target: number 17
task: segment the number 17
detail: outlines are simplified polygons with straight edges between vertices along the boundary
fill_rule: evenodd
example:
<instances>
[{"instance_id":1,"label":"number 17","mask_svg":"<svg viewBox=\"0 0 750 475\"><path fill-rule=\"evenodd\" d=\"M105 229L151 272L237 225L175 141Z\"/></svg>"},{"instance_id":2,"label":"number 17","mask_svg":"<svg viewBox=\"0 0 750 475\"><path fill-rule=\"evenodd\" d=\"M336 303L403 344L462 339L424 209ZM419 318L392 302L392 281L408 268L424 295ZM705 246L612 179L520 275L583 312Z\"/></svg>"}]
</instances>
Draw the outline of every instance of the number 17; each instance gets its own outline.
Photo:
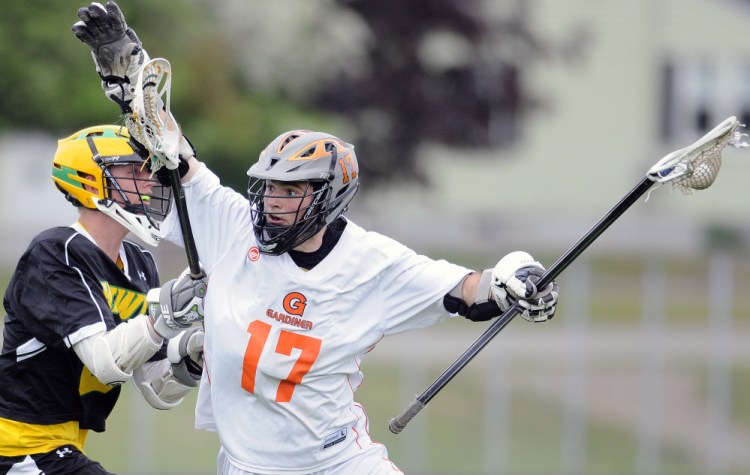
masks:
<instances>
[{"instance_id":1,"label":"number 17","mask_svg":"<svg viewBox=\"0 0 750 475\"><path fill-rule=\"evenodd\" d=\"M295 386L301 383L304 376L310 369L319 355L322 340L316 338L284 330L280 330L278 341L276 345L275 352L289 357L293 348L301 350L300 355L286 379L281 381L277 390L275 402L290 402ZM255 394L255 381L259 359L263 349L266 344L272 328L270 324L256 320L249 324L247 331L251 336L247 346L243 361L243 367L241 387L252 394Z\"/></svg>"}]
</instances>

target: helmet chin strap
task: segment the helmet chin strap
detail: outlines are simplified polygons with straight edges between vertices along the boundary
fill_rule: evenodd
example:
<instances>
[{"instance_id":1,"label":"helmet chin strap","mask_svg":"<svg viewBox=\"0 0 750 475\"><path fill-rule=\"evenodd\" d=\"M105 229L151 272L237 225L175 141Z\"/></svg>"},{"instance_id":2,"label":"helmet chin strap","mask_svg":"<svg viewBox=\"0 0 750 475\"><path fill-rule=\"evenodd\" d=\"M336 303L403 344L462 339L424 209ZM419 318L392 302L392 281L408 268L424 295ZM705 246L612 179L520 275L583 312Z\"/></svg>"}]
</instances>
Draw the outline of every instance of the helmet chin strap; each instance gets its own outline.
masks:
<instances>
[{"instance_id":1,"label":"helmet chin strap","mask_svg":"<svg viewBox=\"0 0 750 475\"><path fill-rule=\"evenodd\" d=\"M123 226L135 235L145 243L154 247L158 246L161 237L158 229L151 224L146 216L138 215L132 213L124 210L119 204L108 199L105 204L101 202L105 200L100 200L95 202L96 208Z\"/></svg>"}]
</instances>

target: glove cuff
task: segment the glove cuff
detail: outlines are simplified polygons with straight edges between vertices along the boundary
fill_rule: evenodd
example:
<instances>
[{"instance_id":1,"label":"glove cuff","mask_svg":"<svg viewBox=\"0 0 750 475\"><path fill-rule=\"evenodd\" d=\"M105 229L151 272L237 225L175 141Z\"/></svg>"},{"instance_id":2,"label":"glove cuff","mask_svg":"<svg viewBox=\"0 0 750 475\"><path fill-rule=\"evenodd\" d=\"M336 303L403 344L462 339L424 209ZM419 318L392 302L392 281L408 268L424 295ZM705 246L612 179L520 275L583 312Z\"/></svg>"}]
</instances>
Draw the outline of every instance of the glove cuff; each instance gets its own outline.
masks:
<instances>
[{"instance_id":1,"label":"glove cuff","mask_svg":"<svg viewBox=\"0 0 750 475\"><path fill-rule=\"evenodd\" d=\"M149 306L149 316L152 322L154 330L161 336L166 339L172 339L179 335L182 329L171 328L168 321L172 318L170 305L161 305L161 298L171 299L171 288L175 281L169 281L160 288L150 289L146 297L147 302Z\"/></svg>"},{"instance_id":2,"label":"glove cuff","mask_svg":"<svg viewBox=\"0 0 750 475\"><path fill-rule=\"evenodd\" d=\"M171 339L176 337L183 330L171 328L163 317L160 317L154 321L154 330L165 339Z\"/></svg>"},{"instance_id":3,"label":"glove cuff","mask_svg":"<svg viewBox=\"0 0 750 475\"><path fill-rule=\"evenodd\" d=\"M186 359L176 364L172 364L171 370L174 379L181 384L187 387L197 387L200 379L200 374L194 375L188 366L188 358L184 358Z\"/></svg>"}]
</instances>

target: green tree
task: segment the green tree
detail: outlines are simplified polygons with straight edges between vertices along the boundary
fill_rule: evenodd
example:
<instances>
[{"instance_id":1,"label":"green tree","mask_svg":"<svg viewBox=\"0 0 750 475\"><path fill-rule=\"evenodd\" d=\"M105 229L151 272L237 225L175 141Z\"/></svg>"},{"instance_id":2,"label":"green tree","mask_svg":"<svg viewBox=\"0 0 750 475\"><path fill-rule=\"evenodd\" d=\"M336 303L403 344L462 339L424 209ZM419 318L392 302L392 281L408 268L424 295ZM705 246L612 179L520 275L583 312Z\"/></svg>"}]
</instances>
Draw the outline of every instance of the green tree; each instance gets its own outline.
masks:
<instances>
[{"instance_id":1,"label":"green tree","mask_svg":"<svg viewBox=\"0 0 750 475\"><path fill-rule=\"evenodd\" d=\"M236 170L248 168L268 141L281 131L280 124L291 116L310 117L309 122L322 122L321 115L304 112L285 100L253 93L235 70L229 46L208 7L211 3L194 0L133 0L119 2L129 24L134 27L152 57L166 57L171 61L175 76L172 93L173 109L185 132L197 146L202 159L208 161L226 183L238 190L244 190L248 180ZM33 129L46 131L61 137L81 128L98 123L112 123L120 120L118 107L104 98L88 48L72 35L71 26L77 21L76 10L88 3L80 0L31 0L5 2L0 21L0 112L0 129Z\"/></svg>"},{"instance_id":2,"label":"green tree","mask_svg":"<svg viewBox=\"0 0 750 475\"><path fill-rule=\"evenodd\" d=\"M557 49L531 28L526 11L522 7L489 17L485 10L492 2L476 0L320 0L314 3L226 0L121 0L120 6L152 57L168 57L173 69L172 109L200 156L229 185L242 192L247 184L244 172L266 144L282 131L294 128L325 129L354 142L369 184L381 180L425 180L418 158L419 145L429 142L461 147L492 147L509 145L520 137L522 118L540 103L525 81L529 64L555 56ZM61 137L87 125L119 121L117 106L104 100L88 49L70 32L82 0L6 1L0 21L0 130L11 128L42 129ZM366 39L356 44L345 34L322 36L348 26ZM298 37L293 47L286 47L290 36ZM270 76L270 86L257 78Z\"/></svg>"},{"instance_id":3,"label":"green tree","mask_svg":"<svg viewBox=\"0 0 750 475\"><path fill-rule=\"evenodd\" d=\"M342 76L335 84L324 84L314 101L316 105L333 112L347 114L358 129L355 142L368 159L361 164L369 179L406 179L423 181L425 176L419 162L413 159L422 143L433 143L464 148L501 147L511 145L521 137L521 125L525 116L544 103L528 86L525 77L531 64L556 56L556 49L540 32L533 30L527 10L509 3L500 15L488 15L489 2L477 0L382 0L375 2L364 0L336 0L340 5L357 13L370 29L371 37L366 54L367 67L359 69L362 73Z\"/></svg>"}]
</instances>

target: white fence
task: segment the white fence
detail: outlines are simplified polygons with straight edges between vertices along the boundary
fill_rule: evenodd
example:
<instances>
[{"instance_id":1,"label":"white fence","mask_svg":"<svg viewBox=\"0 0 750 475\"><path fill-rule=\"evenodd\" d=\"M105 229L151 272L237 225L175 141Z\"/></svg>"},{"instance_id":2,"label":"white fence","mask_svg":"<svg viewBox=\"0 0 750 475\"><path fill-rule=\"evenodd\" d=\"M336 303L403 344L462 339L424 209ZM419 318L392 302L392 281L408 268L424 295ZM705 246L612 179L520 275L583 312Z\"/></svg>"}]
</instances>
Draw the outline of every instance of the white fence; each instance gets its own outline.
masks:
<instances>
[{"instance_id":1,"label":"white fence","mask_svg":"<svg viewBox=\"0 0 750 475\"><path fill-rule=\"evenodd\" d=\"M747 257L718 253L706 258L706 271L686 278L700 285L687 291L697 301L706 300L707 318L688 317L684 325L674 313L674 285L668 285L672 273L664 261L648 259L639 275L640 288L633 298L640 301L640 316L630 323L607 323L607 315L591 313L593 293L601 287L591 263L583 257L561 276L562 300L558 316L545 326L513 322L465 370L484 373L484 404L473 409L481 414L482 427L466 426L466 437L483 447L481 465L465 471L442 471L429 460L429 431L440 431L440 413L429 409L447 392L460 392L462 382L455 378L412 422L403 434L386 442L408 473L480 473L484 474L527 473L571 474L632 473L647 475L671 473L720 474L745 473L750 464L750 387L746 381L750 368L750 315L743 301L744 289L736 287L747 283ZM403 408L440 373L426 368L437 360L452 362L473 340L464 333L461 338L432 336L429 341L410 337L373 352L399 359L401 404ZM542 403L558 407L559 413L539 429L538 440L545 441L544 431L560 432L553 449L538 446L539 461L513 462L515 431L524 424L523 416L513 421L517 403L543 393ZM605 445L619 444L617 439L609 442L590 428L595 424L616 428L627 441L625 461L598 459L595 452Z\"/></svg>"}]
</instances>

